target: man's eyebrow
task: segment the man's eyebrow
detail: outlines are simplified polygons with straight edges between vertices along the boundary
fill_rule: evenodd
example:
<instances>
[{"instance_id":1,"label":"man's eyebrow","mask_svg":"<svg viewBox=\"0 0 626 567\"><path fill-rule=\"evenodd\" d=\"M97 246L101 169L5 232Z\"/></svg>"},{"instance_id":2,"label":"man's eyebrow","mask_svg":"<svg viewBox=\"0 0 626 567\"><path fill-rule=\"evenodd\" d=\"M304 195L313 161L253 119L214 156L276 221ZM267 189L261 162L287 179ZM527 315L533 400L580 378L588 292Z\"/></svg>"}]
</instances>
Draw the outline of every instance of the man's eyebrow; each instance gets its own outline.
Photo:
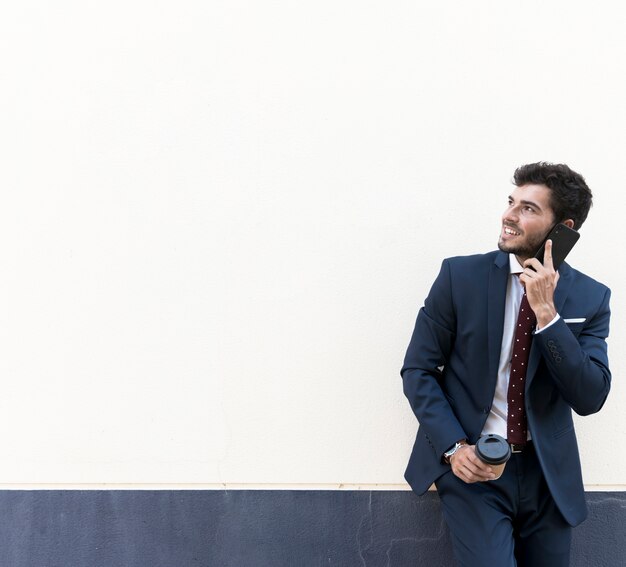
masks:
<instances>
[{"instance_id":1,"label":"man's eyebrow","mask_svg":"<svg viewBox=\"0 0 626 567\"><path fill-rule=\"evenodd\" d=\"M523 200L518 201L523 205L528 205L533 207L539 210L542 210L541 206L533 201ZM508 201L514 201L516 200L512 197L514 196L509 195L508 199L510 200Z\"/></svg>"},{"instance_id":2,"label":"man's eyebrow","mask_svg":"<svg viewBox=\"0 0 626 567\"><path fill-rule=\"evenodd\" d=\"M521 200L520 203L524 205L528 205L532 206L537 209L542 210L540 205L534 202L526 200Z\"/></svg>"}]
</instances>

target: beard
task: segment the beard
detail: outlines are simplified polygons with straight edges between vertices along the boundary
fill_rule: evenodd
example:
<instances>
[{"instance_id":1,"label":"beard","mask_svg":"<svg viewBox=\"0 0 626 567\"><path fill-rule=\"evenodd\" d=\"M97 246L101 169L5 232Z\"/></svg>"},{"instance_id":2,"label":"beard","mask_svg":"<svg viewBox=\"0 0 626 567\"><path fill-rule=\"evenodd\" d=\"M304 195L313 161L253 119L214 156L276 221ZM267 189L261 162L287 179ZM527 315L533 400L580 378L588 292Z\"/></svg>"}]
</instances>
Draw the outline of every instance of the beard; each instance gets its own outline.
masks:
<instances>
[{"instance_id":1,"label":"beard","mask_svg":"<svg viewBox=\"0 0 626 567\"><path fill-rule=\"evenodd\" d=\"M547 234L548 233L542 234L526 235L524 239L517 238L518 242L507 242L500 237L498 243L498 247L501 251L515 255L523 259L527 259L533 257L540 248ZM518 227L510 227L515 230L519 231Z\"/></svg>"}]
</instances>

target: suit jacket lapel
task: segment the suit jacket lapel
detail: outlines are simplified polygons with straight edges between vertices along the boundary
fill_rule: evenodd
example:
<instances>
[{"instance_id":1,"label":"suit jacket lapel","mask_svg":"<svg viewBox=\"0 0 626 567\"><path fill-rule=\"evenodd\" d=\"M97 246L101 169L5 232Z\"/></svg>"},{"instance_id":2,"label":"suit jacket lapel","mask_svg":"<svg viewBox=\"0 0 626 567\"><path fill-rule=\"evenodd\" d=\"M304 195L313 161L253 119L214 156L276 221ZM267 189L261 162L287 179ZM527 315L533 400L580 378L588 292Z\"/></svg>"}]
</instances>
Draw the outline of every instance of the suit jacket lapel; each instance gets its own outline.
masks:
<instances>
[{"instance_id":1,"label":"suit jacket lapel","mask_svg":"<svg viewBox=\"0 0 626 567\"><path fill-rule=\"evenodd\" d=\"M493 380L494 387L497 380L497 375L501 350L504 320L507 284L510 271L508 254L499 251L490 271L488 289L489 296L488 305L488 348L489 378Z\"/></svg>"},{"instance_id":2,"label":"suit jacket lapel","mask_svg":"<svg viewBox=\"0 0 626 567\"><path fill-rule=\"evenodd\" d=\"M557 313L561 313L570 290L573 278L571 269L568 264L563 263L559 269L559 278L555 292L554 300ZM528 369L526 381L526 391L535 375L541 358L540 349L533 342L529 355Z\"/></svg>"}]
</instances>

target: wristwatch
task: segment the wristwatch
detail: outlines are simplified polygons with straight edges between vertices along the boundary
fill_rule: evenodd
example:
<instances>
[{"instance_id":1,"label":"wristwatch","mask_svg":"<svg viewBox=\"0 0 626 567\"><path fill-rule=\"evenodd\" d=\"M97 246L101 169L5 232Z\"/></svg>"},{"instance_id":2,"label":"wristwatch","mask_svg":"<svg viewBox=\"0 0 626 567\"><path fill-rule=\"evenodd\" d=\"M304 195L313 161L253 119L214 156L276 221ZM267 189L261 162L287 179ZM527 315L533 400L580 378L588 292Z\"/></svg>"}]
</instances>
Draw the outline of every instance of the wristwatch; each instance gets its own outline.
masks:
<instances>
[{"instance_id":1,"label":"wristwatch","mask_svg":"<svg viewBox=\"0 0 626 567\"><path fill-rule=\"evenodd\" d=\"M443 454L443 459L444 463L449 464L450 464L450 460L451 458L462 446L467 445L467 441L468 440L464 439L454 443L456 444Z\"/></svg>"}]
</instances>

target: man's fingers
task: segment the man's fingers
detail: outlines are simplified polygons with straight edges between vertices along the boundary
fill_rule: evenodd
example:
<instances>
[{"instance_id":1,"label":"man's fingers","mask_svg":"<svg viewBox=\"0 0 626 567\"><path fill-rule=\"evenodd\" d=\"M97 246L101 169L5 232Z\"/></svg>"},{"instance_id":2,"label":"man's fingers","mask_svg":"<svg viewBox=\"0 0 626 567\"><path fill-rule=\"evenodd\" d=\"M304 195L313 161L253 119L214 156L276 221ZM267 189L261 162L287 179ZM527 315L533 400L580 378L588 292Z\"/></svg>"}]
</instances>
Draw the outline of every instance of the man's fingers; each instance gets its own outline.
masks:
<instances>
[{"instance_id":1,"label":"man's fingers","mask_svg":"<svg viewBox=\"0 0 626 567\"><path fill-rule=\"evenodd\" d=\"M530 282L537 278L537 272L531 269L526 269L525 271L520 274L519 279L521 283L525 286Z\"/></svg>"},{"instance_id":2,"label":"man's fingers","mask_svg":"<svg viewBox=\"0 0 626 567\"><path fill-rule=\"evenodd\" d=\"M481 480L489 480L495 476L490 467L480 468L472 464L468 467L473 476Z\"/></svg>"},{"instance_id":3,"label":"man's fingers","mask_svg":"<svg viewBox=\"0 0 626 567\"><path fill-rule=\"evenodd\" d=\"M463 480L468 483L477 482L483 482L492 480L496 477L493 473L485 474L481 472L476 469L473 469L469 466L463 466L459 467L457 476Z\"/></svg>"},{"instance_id":4,"label":"man's fingers","mask_svg":"<svg viewBox=\"0 0 626 567\"><path fill-rule=\"evenodd\" d=\"M523 266L525 269L525 273L533 274L531 272L538 272L542 268L542 264L538 259L534 258L530 258L524 261Z\"/></svg>"},{"instance_id":5,"label":"man's fingers","mask_svg":"<svg viewBox=\"0 0 626 567\"><path fill-rule=\"evenodd\" d=\"M467 458L469 462L474 469L483 473L484 474L489 474L493 471L490 466L482 461L476 454L477 453L473 452L469 454L468 453Z\"/></svg>"},{"instance_id":6,"label":"man's fingers","mask_svg":"<svg viewBox=\"0 0 626 567\"><path fill-rule=\"evenodd\" d=\"M543 263L544 267L553 272L552 246L552 239L547 239L545 246Z\"/></svg>"},{"instance_id":7,"label":"man's fingers","mask_svg":"<svg viewBox=\"0 0 626 567\"><path fill-rule=\"evenodd\" d=\"M453 458L452 466L454 474L466 483L494 480L495 476L490 466L480 460L475 453L472 446L460 450Z\"/></svg>"}]
</instances>

